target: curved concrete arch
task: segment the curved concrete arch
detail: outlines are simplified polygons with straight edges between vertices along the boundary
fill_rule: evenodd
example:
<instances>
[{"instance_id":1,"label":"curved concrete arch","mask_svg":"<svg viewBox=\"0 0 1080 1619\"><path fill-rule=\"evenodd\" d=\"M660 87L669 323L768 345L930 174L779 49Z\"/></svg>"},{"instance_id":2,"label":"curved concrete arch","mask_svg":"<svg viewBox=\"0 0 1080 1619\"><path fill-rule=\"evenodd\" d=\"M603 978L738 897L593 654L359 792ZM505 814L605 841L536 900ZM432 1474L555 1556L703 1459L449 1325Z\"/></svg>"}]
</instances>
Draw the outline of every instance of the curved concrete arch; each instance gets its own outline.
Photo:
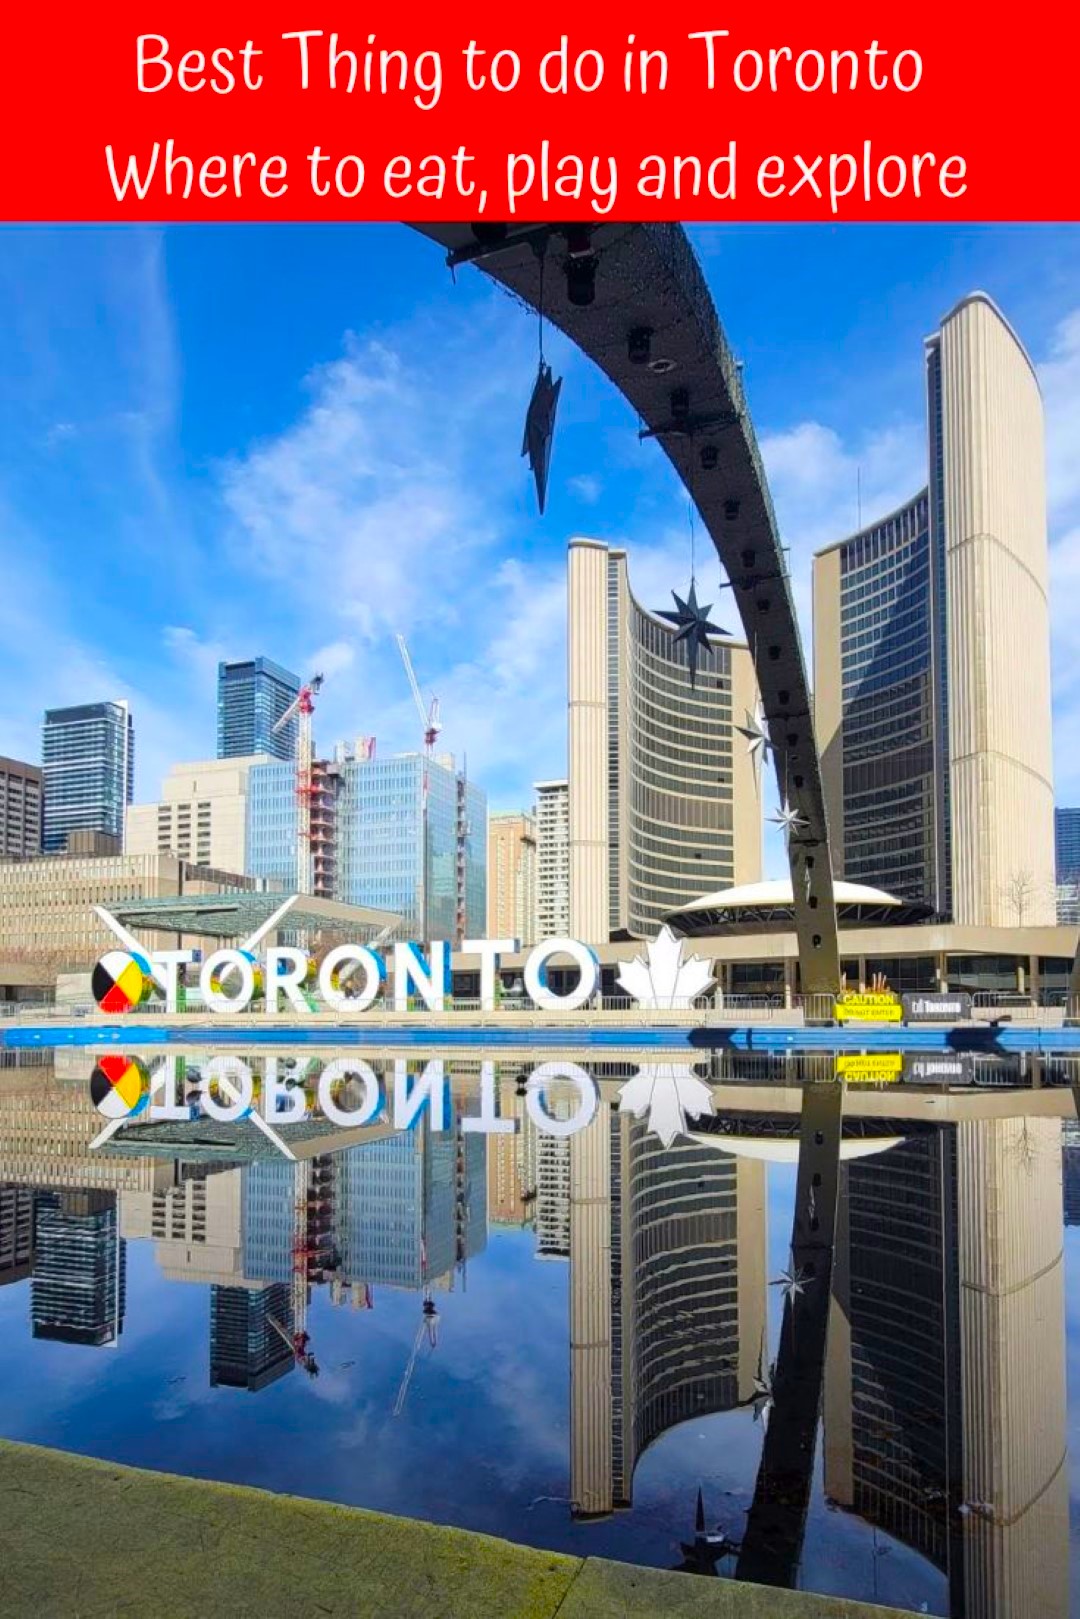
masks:
<instances>
[{"instance_id":1,"label":"curved concrete arch","mask_svg":"<svg viewBox=\"0 0 1080 1619\"><path fill-rule=\"evenodd\" d=\"M788 840L803 993L832 995L840 988L840 962L828 831L806 672L787 567L740 376L696 256L681 225L630 223L582 228L547 224L415 226L446 249L451 265L473 263L531 307L538 309L600 367L643 421L642 435L657 439L693 499L727 575L753 658L773 749L779 787L806 824ZM595 264L595 293L584 307L569 301L566 272L572 249Z\"/></svg>"}]
</instances>

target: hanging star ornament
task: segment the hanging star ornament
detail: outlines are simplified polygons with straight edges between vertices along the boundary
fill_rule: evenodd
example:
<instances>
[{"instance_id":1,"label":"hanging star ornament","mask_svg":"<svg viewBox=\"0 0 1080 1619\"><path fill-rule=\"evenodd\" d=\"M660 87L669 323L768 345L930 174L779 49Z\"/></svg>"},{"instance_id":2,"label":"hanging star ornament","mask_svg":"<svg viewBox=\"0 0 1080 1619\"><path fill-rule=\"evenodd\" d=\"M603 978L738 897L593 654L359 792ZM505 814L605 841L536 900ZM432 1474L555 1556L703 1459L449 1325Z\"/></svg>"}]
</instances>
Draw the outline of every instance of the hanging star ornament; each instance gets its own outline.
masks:
<instances>
[{"instance_id":1,"label":"hanging star ornament","mask_svg":"<svg viewBox=\"0 0 1080 1619\"><path fill-rule=\"evenodd\" d=\"M774 815L766 818L769 822L782 828L787 837L806 829L809 823L797 808L792 807L787 797Z\"/></svg>"},{"instance_id":2,"label":"hanging star ornament","mask_svg":"<svg viewBox=\"0 0 1080 1619\"><path fill-rule=\"evenodd\" d=\"M526 415L522 454L528 457L536 488L540 514L544 514L557 405L563 379L554 380L551 368L542 358Z\"/></svg>"},{"instance_id":3,"label":"hanging star ornament","mask_svg":"<svg viewBox=\"0 0 1080 1619\"><path fill-rule=\"evenodd\" d=\"M746 711L746 724L735 727L747 740L749 753L755 764L764 763L773 748L769 732L768 724L763 705L759 702L753 715Z\"/></svg>"},{"instance_id":4,"label":"hanging star ornament","mask_svg":"<svg viewBox=\"0 0 1080 1619\"><path fill-rule=\"evenodd\" d=\"M692 577L688 598L683 599L673 590L672 595L676 605L676 611L661 610L659 616L679 626L675 641L686 641L690 684L695 686L698 660L701 651L709 652L709 635L726 635L728 632L710 622L708 616L712 604L699 605L696 595L696 583Z\"/></svg>"},{"instance_id":5,"label":"hanging star ornament","mask_svg":"<svg viewBox=\"0 0 1080 1619\"><path fill-rule=\"evenodd\" d=\"M787 1269L781 1272L780 1276L772 1281L770 1285L780 1287L786 1300L794 1304L805 1292L812 1281L810 1273L803 1267L796 1267L792 1255Z\"/></svg>"},{"instance_id":6,"label":"hanging star ornament","mask_svg":"<svg viewBox=\"0 0 1080 1619\"><path fill-rule=\"evenodd\" d=\"M753 1391L749 1402L752 1408L754 1421L761 1423L763 1429L767 1430L769 1418L775 1402L772 1375L774 1368L770 1368L765 1378L755 1376Z\"/></svg>"}]
</instances>

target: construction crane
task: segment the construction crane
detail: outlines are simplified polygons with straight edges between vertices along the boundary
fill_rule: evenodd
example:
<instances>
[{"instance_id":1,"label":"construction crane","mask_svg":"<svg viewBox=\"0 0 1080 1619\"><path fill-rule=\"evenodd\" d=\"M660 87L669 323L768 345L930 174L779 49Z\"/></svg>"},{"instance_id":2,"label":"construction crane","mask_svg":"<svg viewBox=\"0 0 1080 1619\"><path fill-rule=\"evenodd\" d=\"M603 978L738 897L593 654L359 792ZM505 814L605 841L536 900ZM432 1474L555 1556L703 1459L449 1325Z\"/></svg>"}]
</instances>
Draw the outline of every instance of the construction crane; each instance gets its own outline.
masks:
<instances>
[{"instance_id":1,"label":"construction crane","mask_svg":"<svg viewBox=\"0 0 1080 1619\"><path fill-rule=\"evenodd\" d=\"M315 790L313 779L313 740L312 719L316 698L324 682L323 674L316 674L302 686L297 696L271 728L273 733L281 731L294 716L298 718L296 760L297 839L296 862L297 893L302 894L314 893L312 834L313 801Z\"/></svg>"},{"instance_id":2,"label":"construction crane","mask_svg":"<svg viewBox=\"0 0 1080 1619\"><path fill-rule=\"evenodd\" d=\"M440 717L440 708L438 696L433 695L427 709L425 705L404 635L398 634L396 638L421 724L423 735L425 753L430 757L442 728Z\"/></svg>"},{"instance_id":3,"label":"construction crane","mask_svg":"<svg viewBox=\"0 0 1080 1619\"><path fill-rule=\"evenodd\" d=\"M271 1325L293 1353L295 1363L314 1378L320 1370L311 1349L311 1340L307 1328L309 1285L309 1259L319 1251L317 1244L313 1246L309 1238L310 1210L309 1201L312 1190L312 1165L308 1160L295 1164L293 1244L292 1248L291 1331L273 1315L269 1317Z\"/></svg>"},{"instance_id":4,"label":"construction crane","mask_svg":"<svg viewBox=\"0 0 1080 1619\"><path fill-rule=\"evenodd\" d=\"M423 741L422 797L422 859L421 902L422 942L427 945L429 938L429 772L435 744L442 729L438 696L432 695L429 706L425 705L404 635L398 634L396 638L421 725Z\"/></svg>"},{"instance_id":5,"label":"construction crane","mask_svg":"<svg viewBox=\"0 0 1080 1619\"><path fill-rule=\"evenodd\" d=\"M421 1319L393 1409L394 1416L401 1416L412 1379L420 1351L425 1339L432 1350L437 1346L438 1330L438 1312L429 1290L425 1290Z\"/></svg>"}]
</instances>

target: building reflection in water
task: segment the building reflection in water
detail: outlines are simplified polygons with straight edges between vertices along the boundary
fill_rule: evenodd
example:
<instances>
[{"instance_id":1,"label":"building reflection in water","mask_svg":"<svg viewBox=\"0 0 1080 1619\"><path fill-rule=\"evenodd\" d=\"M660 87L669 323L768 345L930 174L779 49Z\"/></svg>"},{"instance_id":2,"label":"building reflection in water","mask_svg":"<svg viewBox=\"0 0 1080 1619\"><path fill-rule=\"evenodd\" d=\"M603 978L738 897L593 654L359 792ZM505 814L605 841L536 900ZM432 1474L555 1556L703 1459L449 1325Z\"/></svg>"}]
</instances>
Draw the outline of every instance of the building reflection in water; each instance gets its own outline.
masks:
<instances>
[{"instance_id":1,"label":"building reflection in water","mask_svg":"<svg viewBox=\"0 0 1080 1619\"><path fill-rule=\"evenodd\" d=\"M210 1384L258 1392L293 1369L296 1358L288 1337L293 1331L291 1292L288 1286L281 1284L251 1289L215 1284L211 1289L210 1348Z\"/></svg>"},{"instance_id":2,"label":"building reflection in water","mask_svg":"<svg viewBox=\"0 0 1080 1619\"><path fill-rule=\"evenodd\" d=\"M594 1127L570 1139L570 1191L571 1497L575 1513L592 1517L631 1504L633 1472L641 1454L661 1433L688 1418L727 1410L752 1398L764 1341L766 1310L765 1165L734 1158L694 1141L679 1141L665 1149L638 1120L607 1107Z\"/></svg>"},{"instance_id":3,"label":"building reflection in water","mask_svg":"<svg viewBox=\"0 0 1080 1619\"><path fill-rule=\"evenodd\" d=\"M826 1501L923 1555L946 1578L952 1619L1065 1619L1069 1588L1062 1221L1076 1219L1079 1142L1067 1088L1024 1092L956 1087L932 1114L914 1088L850 1090L812 1139L839 1172L834 1241L828 1174L798 1175L791 1270L816 1251L820 1298L787 1293L780 1337L769 1345L766 1185L770 1159L796 1163L807 1113L790 1072L757 1060L715 1072L717 1112L666 1148L643 1121L618 1110L619 1070L597 1071L602 1100L592 1124L567 1138L538 1134L524 1101L527 1073L506 1065L498 1080L499 1112L517 1131L488 1136L463 1128L475 1105L475 1076L462 1064L441 1127L394 1131L384 1121L358 1133L297 1126L295 1163L274 1154L258 1131L189 1123L124 1131L106 1151L89 1151L100 1122L81 1086L37 1068L5 1074L0 1092L0 1285L28 1280L32 1336L97 1347L118 1342L126 1314L126 1243L147 1240L166 1279L206 1285L210 1384L258 1393L311 1361L307 1310L317 1288L333 1304L364 1308L378 1287L436 1296L485 1250L489 1225L532 1229L535 1257L568 1264L570 1392L569 1498L574 1516L590 1520L632 1505L635 1467L648 1447L680 1424L772 1400L748 1522L725 1526L742 1545L740 1575L796 1583L814 1470L821 1461ZM714 1569L712 1538L699 1523L701 1555L683 1566ZM547 1100L554 1118L570 1116L555 1086ZM673 1546L689 1525L672 1524Z\"/></svg>"},{"instance_id":4,"label":"building reflection in water","mask_svg":"<svg viewBox=\"0 0 1080 1619\"><path fill-rule=\"evenodd\" d=\"M120 1236L115 1194L93 1188L36 1192L34 1199L34 1254L31 1288L31 1316L33 1337L98 1347L115 1343L123 1329L126 1300L126 1247Z\"/></svg>"},{"instance_id":5,"label":"building reflection in water","mask_svg":"<svg viewBox=\"0 0 1080 1619\"><path fill-rule=\"evenodd\" d=\"M845 1166L826 1377L825 1422L825 1491L832 1500L925 1554L947 1575L953 1616L1065 1616L1068 1611L1068 1501L1060 1120L1042 1117L985 1117L938 1128L913 1137L877 1160Z\"/></svg>"}]
</instances>

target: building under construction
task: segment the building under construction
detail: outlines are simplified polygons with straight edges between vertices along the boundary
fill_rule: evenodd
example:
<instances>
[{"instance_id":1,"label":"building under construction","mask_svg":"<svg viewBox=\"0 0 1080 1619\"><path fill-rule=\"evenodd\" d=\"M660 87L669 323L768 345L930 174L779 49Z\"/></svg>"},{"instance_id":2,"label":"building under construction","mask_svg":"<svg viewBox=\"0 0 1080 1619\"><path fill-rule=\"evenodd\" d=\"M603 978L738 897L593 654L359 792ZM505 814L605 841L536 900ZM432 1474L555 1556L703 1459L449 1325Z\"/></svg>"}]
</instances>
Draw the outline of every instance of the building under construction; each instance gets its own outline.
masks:
<instances>
[{"instance_id":1,"label":"building under construction","mask_svg":"<svg viewBox=\"0 0 1080 1619\"><path fill-rule=\"evenodd\" d=\"M310 891L326 898L379 907L402 916L402 934L457 941L466 936L485 935L487 795L444 755L429 760L417 752L376 759L366 749L338 745L331 760L312 762L309 808ZM292 886L297 877L298 800L296 767L274 761L251 766L248 781L248 871Z\"/></svg>"}]
</instances>

